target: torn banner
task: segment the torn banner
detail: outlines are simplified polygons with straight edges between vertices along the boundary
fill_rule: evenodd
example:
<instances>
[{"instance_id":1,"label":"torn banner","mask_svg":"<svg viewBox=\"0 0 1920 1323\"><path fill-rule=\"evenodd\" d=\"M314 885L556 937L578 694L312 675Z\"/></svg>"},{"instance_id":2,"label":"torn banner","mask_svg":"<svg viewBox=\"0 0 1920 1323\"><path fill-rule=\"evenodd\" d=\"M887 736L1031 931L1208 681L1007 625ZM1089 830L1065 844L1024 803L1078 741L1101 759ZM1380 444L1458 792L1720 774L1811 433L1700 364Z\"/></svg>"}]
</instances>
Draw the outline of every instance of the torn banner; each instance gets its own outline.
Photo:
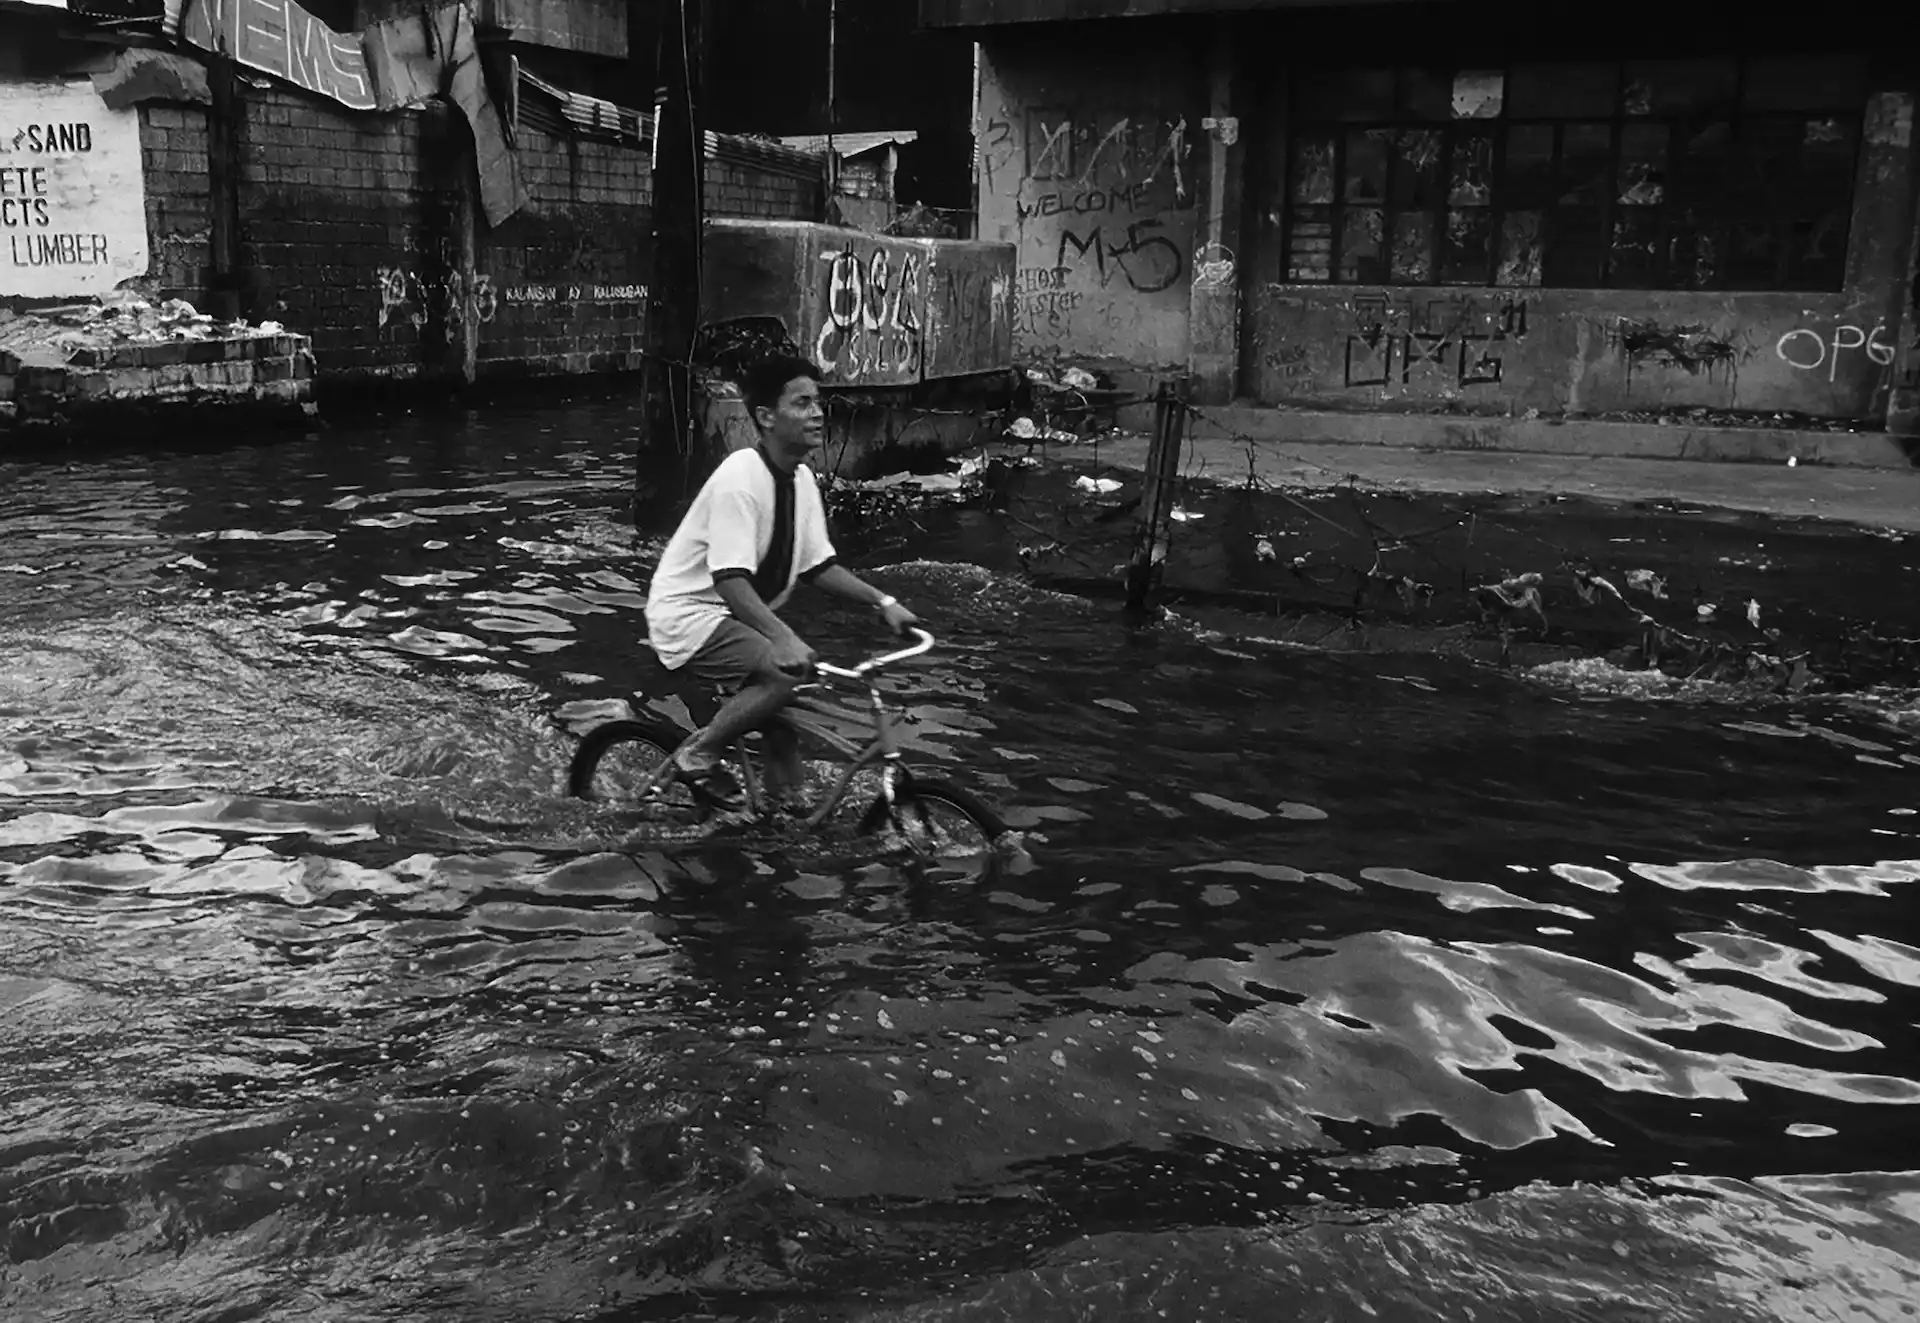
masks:
<instances>
[{"instance_id":1,"label":"torn banner","mask_svg":"<svg viewBox=\"0 0 1920 1323\"><path fill-rule=\"evenodd\" d=\"M352 109L393 111L445 94L462 108L474 135L482 205L490 225L499 225L524 204L525 196L497 109L484 82L471 12L463 2L379 22L359 33L342 34L328 27L291 0L183 0L177 33L187 44L228 55L238 63L325 96Z\"/></svg>"}]
</instances>

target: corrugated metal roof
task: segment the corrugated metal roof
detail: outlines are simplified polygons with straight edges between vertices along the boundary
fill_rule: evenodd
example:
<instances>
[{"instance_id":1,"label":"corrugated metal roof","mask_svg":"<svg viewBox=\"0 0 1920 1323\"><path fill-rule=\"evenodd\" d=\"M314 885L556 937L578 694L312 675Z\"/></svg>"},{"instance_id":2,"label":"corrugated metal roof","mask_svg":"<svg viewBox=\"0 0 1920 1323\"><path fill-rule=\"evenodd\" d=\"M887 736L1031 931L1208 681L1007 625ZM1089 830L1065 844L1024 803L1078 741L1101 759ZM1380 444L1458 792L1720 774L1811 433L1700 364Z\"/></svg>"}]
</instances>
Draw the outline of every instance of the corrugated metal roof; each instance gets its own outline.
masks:
<instances>
[{"instance_id":1,"label":"corrugated metal roof","mask_svg":"<svg viewBox=\"0 0 1920 1323\"><path fill-rule=\"evenodd\" d=\"M652 143L655 116L600 99L561 89L518 66L518 117L529 125L556 136L567 133L642 146ZM816 178L821 171L817 158L776 141L763 141L708 131L705 136L705 152L708 159L727 160L801 178Z\"/></svg>"},{"instance_id":2,"label":"corrugated metal roof","mask_svg":"<svg viewBox=\"0 0 1920 1323\"><path fill-rule=\"evenodd\" d=\"M888 145L913 143L918 139L917 131L893 131L837 133L832 137L832 149L843 159L850 159ZM814 155L824 156L828 150L828 137L824 135L781 136L778 141L784 146Z\"/></svg>"}]
</instances>

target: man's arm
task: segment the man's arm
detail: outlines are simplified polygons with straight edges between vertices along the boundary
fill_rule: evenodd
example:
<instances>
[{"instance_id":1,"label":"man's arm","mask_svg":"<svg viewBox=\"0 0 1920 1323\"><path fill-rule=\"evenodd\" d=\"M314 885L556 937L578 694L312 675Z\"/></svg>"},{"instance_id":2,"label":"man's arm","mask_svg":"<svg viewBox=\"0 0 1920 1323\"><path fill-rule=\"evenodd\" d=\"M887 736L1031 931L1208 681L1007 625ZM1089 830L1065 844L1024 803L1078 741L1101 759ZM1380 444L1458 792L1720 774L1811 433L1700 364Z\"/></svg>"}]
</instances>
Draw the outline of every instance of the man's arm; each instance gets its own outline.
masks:
<instances>
[{"instance_id":1,"label":"man's arm","mask_svg":"<svg viewBox=\"0 0 1920 1323\"><path fill-rule=\"evenodd\" d=\"M714 588L735 618L764 635L773 646L775 666L783 670L802 671L813 661L813 650L769 608L754 586L750 577L742 572L723 572L715 577Z\"/></svg>"},{"instance_id":2,"label":"man's arm","mask_svg":"<svg viewBox=\"0 0 1920 1323\"><path fill-rule=\"evenodd\" d=\"M919 621L917 616L891 596L870 585L836 562L828 565L807 581L854 603L880 610L890 630L898 634Z\"/></svg>"}]
</instances>

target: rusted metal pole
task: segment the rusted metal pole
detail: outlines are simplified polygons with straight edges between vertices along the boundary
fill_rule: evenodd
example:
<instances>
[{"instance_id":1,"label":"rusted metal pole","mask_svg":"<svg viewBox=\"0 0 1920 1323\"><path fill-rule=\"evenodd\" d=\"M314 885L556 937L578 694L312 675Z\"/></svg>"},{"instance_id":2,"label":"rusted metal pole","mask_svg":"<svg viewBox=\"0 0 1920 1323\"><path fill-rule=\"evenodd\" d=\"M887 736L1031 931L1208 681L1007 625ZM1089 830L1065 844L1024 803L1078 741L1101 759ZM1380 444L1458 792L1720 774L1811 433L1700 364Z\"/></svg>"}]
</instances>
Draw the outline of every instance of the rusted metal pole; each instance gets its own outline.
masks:
<instances>
[{"instance_id":1,"label":"rusted metal pole","mask_svg":"<svg viewBox=\"0 0 1920 1323\"><path fill-rule=\"evenodd\" d=\"M208 81L212 100L208 112L208 176L210 220L208 290L209 312L222 320L233 321L248 310L243 295L244 276L241 258L239 193L243 171L241 118L244 113L236 67L230 55L214 52L208 58Z\"/></svg>"},{"instance_id":2,"label":"rusted metal pole","mask_svg":"<svg viewBox=\"0 0 1920 1323\"><path fill-rule=\"evenodd\" d=\"M1127 608L1133 612L1147 609L1164 576L1186 419L1186 379L1161 380L1156 390L1154 431L1150 444L1140 518L1127 577Z\"/></svg>"}]
</instances>

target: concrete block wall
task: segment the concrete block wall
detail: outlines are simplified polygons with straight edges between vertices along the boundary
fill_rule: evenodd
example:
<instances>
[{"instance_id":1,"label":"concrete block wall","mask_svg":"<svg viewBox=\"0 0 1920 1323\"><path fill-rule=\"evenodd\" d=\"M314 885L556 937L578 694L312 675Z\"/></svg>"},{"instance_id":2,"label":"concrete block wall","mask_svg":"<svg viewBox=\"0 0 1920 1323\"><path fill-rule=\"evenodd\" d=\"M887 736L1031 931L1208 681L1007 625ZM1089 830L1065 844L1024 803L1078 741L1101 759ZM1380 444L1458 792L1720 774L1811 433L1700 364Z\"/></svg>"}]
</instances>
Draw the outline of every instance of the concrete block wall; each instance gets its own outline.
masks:
<instances>
[{"instance_id":1,"label":"concrete block wall","mask_svg":"<svg viewBox=\"0 0 1920 1323\"><path fill-rule=\"evenodd\" d=\"M208 133L206 109L193 105L151 105L140 108L140 125L153 291L160 298L182 297L196 302L207 287L211 226L207 167Z\"/></svg>"},{"instance_id":2,"label":"concrete block wall","mask_svg":"<svg viewBox=\"0 0 1920 1323\"><path fill-rule=\"evenodd\" d=\"M813 221L818 219L818 201L822 185L821 180L759 170L739 162L709 158L706 164L706 205L709 216Z\"/></svg>"},{"instance_id":3,"label":"concrete block wall","mask_svg":"<svg viewBox=\"0 0 1920 1323\"><path fill-rule=\"evenodd\" d=\"M527 205L497 230L481 233L476 260L475 314L481 321L478 374L489 378L633 370L641 366L646 286L651 273L652 191L648 154L641 148L592 140L552 137L522 126L517 142Z\"/></svg>"},{"instance_id":4,"label":"concrete block wall","mask_svg":"<svg viewBox=\"0 0 1920 1323\"><path fill-rule=\"evenodd\" d=\"M240 136L243 161L239 206L240 255L247 283L242 306L255 320L272 320L309 335L322 374L406 377L449 360L445 282L456 202L451 179L436 180L430 172L431 145L450 136L451 111L443 106L385 116L351 114L290 90L245 88Z\"/></svg>"},{"instance_id":5,"label":"concrete block wall","mask_svg":"<svg viewBox=\"0 0 1920 1323\"><path fill-rule=\"evenodd\" d=\"M469 134L457 111L442 103L389 115L356 114L295 90L242 82L238 240L243 271L242 316L307 334L322 381L452 376L460 370L466 325L477 322L477 375L486 378L621 371L639 368L651 258L651 154L640 146L549 135L522 124L515 143L527 205L495 229L477 216L471 279L460 262L460 170L471 170ZM208 111L203 106L150 103L141 107L153 294L206 305L210 285L212 211L208 165ZM708 161L707 209L714 216L816 218L819 182L724 158Z\"/></svg>"}]
</instances>

